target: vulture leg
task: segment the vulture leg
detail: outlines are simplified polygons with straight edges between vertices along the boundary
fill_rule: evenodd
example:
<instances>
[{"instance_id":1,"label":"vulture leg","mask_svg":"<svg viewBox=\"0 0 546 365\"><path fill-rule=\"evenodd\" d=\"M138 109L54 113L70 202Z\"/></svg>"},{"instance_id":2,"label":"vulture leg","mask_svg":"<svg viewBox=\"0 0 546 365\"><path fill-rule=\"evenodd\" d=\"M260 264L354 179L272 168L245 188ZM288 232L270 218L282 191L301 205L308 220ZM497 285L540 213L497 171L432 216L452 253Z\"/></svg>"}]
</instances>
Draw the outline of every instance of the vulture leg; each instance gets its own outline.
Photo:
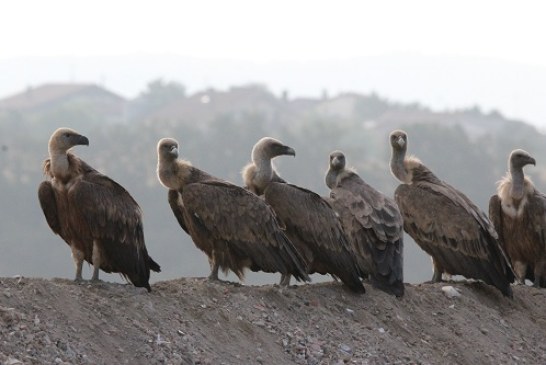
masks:
<instances>
[{"instance_id":1,"label":"vulture leg","mask_svg":"<svg viewBox=\"0 0 546 365\"><path fill-rule=\"evenodd\" d=\"M219 281L218 274L219 268L219 264L216 259L212 259L210 262L211 268L211 273L208 278L209 281Z\"/></svg>"},{"instance_id":2,"label":"vulture leg","mask_svg":"<svg viewBox=\"0 0 546 365\"><path fill-rule=\"evenodd\" d=\"M525 262L519 261L514 261L513 265L513 269L516 276L516 280L517 284L524 285L527 271L527 265ZM535 277L536 279L536 274Z\"/></svg>"},{"instance_id":3,"label":"vulture leg","mask_svg":"<svg viewBox=\"0 0 546 365\"><path fill-rule=\"evenodd\" d=\"M433 261L433 276L431 282L434 283L441 282L442 280L442 274L444 270L443 269L434 259Z\"/></svg>"},{"instance_id":4,"label":"vulture leg","mask_svg":"<svg viewBox=\"0 0 546 365\"><path fill-rule=\"evenodd\" d=\"M99 242L95 239L93 242L93 249L92 258L94 270L93 269L93 274L91 280L92 281L97 282L95 281L99 281L99 272L101 261L101 254L99 246Z\"/></svg>"},{"instance_id":5,"label":"vulture leg","mask_svg":"<svg viewBox=\"0 0 546 365\"><path fill-rule=\"evenodd\" d=\"M281 277L280 284L278 285L283 286L289 286L290 281L291 277L291 275L289 274L282 274Z\"/></svg>"},{"instance_id":6,"label":"vulture leg","mask_svg":"<svg viewBox=\"0 0 546 365\"><path fill-rule=\"evenodd\" d=\"M84 258L84 253L78 249L74 246L71 246L72 254L72 255L76 269L76 275L74 281L77 282L81 282L83 281L82 274L82 269Z\"/></svg>"},{"instance_id":7,"label":"vulture leg","mask_svg":"<svg viewBox=\"0 0 546 365\"><path fill-rule=\"evenodd\" d=\"M534 272L534 276L535 278L533 286L538 288L542 288L546 287L546 260L544 259L543 259L536 263Z\"/></svg>"}]
</instances>

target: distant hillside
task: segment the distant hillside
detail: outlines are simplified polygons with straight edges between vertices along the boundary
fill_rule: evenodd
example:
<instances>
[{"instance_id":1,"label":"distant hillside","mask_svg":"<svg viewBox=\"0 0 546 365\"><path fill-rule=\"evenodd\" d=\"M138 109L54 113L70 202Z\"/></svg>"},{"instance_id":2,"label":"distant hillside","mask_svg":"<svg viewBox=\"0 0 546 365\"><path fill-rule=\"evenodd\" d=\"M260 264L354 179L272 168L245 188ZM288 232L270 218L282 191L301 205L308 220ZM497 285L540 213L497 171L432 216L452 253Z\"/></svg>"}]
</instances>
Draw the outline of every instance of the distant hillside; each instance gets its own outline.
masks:
<instances>
[{"instance_id":1,"label":"distant hillside","mask_svg":"<svg viewBox=\"0 0 546 365\"><path fill-rule=\"evenodd\" d=\"M0 363L7 364L240 364L536 364L546 363L546 344L543 337L546 332L546 291L530 287L514 286L514 300L502 297L497 290L480 283L466 283L407 285L405 298L398 299L367 286L367 293L359 296L347 292L337 283L315 284L284 288L269 285L257 287L208 282L204 279L190 278L155 283L149 295L145 290L119 284L79 285L60 279L20 278L0 278ZM460 293L460 297L448 298L442 290L442 285L453 285Z\"/></svg>"}]
</instances>

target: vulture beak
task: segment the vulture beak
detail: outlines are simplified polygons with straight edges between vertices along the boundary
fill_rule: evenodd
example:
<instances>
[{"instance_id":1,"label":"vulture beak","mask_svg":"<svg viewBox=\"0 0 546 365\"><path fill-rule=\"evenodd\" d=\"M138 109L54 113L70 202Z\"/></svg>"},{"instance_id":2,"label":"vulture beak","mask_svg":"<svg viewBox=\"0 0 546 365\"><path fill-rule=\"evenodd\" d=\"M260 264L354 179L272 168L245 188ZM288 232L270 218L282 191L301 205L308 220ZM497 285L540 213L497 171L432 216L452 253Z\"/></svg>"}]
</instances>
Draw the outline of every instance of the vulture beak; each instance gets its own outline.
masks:
<instances>
[{"instance_id":1,"label":"vulture beak","mask_svg":"<svg viewBox=\"0 0 546 365\"><path fill-rule=\"evenodd\" d=\"M536 166L536 161L535 159L531 157L529 161L529 163L533 165L534 166Z\"/></svg>"},{"instance_id":2,"label":"vulture beak","mask_svg":"<svg viewBox=\"0 0 546 365\"><path fill-rule=\"evenodd\" d=\"M86 137L81 135L79 136L78 137L76 143L78 145L84 145L89 146L89 139Z\"/></svg>"},{"instance_id":3,"label":"vulture beak","mask_svg":"<svg viewBox=\"0 0 546 365\"><path fill-rule=\"evenodd\" d=\"M170 149L170 153L176 157L178 157L178 148L176 146L172 146L171 151Z\"/></svg>"},{"instance_id":4,"label":"vulture beak","mask_svg":"<svg viewBox=\"0 0 546 365\"><path fill-rule=\"evenodd\" d=\"M294 149L290 147L286 146L284 146L284 149L283 154L286 155L294 156L295 158L296 154L296 153Z\"/></svg>"},{"instance_id":5,"label":"vulture beak","mask_svg":"<svg viewBox=\"0 0 546 365\"><path fill-rule=\"evenodd\" d=\"M403 148L405 146L405 142L403 138L402 137L401 135L400 138L399 136L396 142L399 146L401 148Z\"/></svg>"}]
</instances>

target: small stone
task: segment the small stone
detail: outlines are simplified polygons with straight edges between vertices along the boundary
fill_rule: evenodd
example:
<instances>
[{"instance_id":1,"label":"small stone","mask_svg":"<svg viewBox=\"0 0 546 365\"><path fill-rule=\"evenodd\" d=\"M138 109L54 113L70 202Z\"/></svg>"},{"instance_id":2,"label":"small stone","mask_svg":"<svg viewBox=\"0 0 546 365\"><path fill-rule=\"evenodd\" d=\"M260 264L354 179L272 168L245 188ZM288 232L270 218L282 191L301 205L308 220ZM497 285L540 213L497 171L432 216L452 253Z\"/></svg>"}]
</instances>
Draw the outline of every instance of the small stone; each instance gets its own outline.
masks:
<instances>
[{"instance_id":1,"label":"small stone","mask_svg":"<svg viewBox=\"0 0 546 365\"><path fill-rule=\"evenodd\" d=\"M378 328L378 331L381 333L385 333L386 332L384 328L380 327L382 328Z\"/></svg>"},{"instance_id":2,"label":"small stone","mask_svg":"<svg viewBox=\"0 0 546 365\"><path fill-rule=\"evenodd\" d=\"M345 355L349 355L349 357L352 353L352 348L345 344L340 344L339 347L340 352Z\"/></svg>"},{"instance_id":3,"label":"small stone","mask_svg":"<svg viewBox=\"0 0 546 365\"><path fill-rule=\"evenodd\" d=\"M452 286L444 286L441 288L445 295L449 298L459 297L461 295L458 291L457 289L456 289Z\"/></svg>"}]
</instances>

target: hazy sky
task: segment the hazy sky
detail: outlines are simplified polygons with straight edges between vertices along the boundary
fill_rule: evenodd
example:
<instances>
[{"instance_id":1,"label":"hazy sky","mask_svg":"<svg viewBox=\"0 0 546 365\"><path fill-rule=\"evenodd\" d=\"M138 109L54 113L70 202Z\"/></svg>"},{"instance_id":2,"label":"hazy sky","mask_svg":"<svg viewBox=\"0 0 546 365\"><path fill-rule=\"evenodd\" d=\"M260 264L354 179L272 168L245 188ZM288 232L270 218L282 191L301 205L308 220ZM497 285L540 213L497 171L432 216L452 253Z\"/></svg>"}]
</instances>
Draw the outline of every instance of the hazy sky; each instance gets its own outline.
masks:
<instances>
[{"instance_id":1,"label":"hazy sky","mask_svg":"<svg viewBox=\"0 0 546 365\"><path fill-rule=\"evenodd\" d=\"M40 57L75 57L80 60L91 56L173 55L227 62L233 65L231 82L241 73L241 82L255 81L275 84L273 76L267 74L268 67L280 63L289 72L294 72L290 65L319 63L325 65L397 54L414 54L424 57L462 59L461 70L480 74L492 64L512 65L507 69L522 70L523 78L536 79L535 72L546 78L546 49L544 45L546 4L542 1L353 1L243 1L239 0L219 1L130 1L18 0L3 3L0 7L0 65L10 65L3 68L4 76L0 75L0 96L26 88L32 70L20 71L16 66L19 60ZM468 82L457 85L458 89L438 95L427 89L442 87L442 83L426 83L437 76L422 66L419 71L426 81L414 95L415 100L436 107L455 107L476 104L499 109L511 116L525 118L536 124L546 123L546 107L542 101L543 90L539 84L529 86L516 75L497 74L479 81L491 85L472 85L472 74ZM389 98L411 99L411 88L407 85L400 85L402 91L397 91L396 80L383 80L382 72L391 72L384 68L377 71L373 86L378 93L385 92ZM336 77L328 76L328 66L306 73L306 80L312 79L334 90ZM339 89L365 91L366 87L348 82L350 77L340 77ZM115 83L116 75L107 74L109 87L120 92L135 92L124 85ZM257 80L249 80L239 65L257 66L261 73L251 75ZM497 99L487 94L498 93L500 85L511 91ZM491 81L505 76L509 79L505 83L493 86ZM71 76L82 82L88 76L82 73ZM274 70L276 77L290 79L290 75L279 76L279 70ZM286 85L298 90L298 83ZM532 105L525 105L528 98L533 99ZM474 62L481 63L481 68L474 68ZM216 80L206 79L213 87ZM409 81L401 77L399 84ZM453 88L453 80L445 88ZM57 81L53 72L51 82ZM210 77L221 78L213 72ZM301 92L309 90L302 86Z\"/></svg>"}]
</instances>

